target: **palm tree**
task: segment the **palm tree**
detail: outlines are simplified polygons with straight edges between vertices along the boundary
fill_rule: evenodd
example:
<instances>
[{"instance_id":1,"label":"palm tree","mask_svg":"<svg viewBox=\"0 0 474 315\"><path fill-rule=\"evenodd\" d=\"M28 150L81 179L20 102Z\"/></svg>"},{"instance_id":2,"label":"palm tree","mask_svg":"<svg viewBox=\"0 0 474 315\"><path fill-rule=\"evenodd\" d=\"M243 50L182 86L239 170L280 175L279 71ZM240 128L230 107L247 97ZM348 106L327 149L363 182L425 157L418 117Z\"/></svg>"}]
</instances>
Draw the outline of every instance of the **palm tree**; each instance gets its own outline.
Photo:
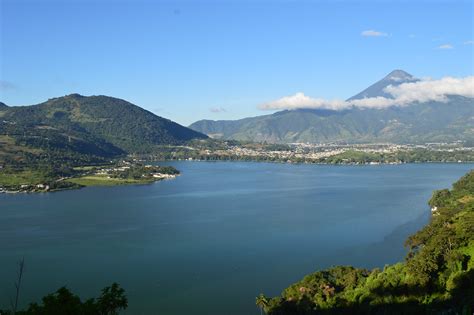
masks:
<instances>
[{"instance_id":1,"label":"palm tree","mask_svg":"<svg viewBox=\"0 0 474 315\"><path fill-rule=\"evenodd\" d=\"M268 299L264 294L260 294L260 295L256 297L256 304L260 309L261 315L262 315L264 310L268 305L269 300Z\"/></svg>"}]
</instances>

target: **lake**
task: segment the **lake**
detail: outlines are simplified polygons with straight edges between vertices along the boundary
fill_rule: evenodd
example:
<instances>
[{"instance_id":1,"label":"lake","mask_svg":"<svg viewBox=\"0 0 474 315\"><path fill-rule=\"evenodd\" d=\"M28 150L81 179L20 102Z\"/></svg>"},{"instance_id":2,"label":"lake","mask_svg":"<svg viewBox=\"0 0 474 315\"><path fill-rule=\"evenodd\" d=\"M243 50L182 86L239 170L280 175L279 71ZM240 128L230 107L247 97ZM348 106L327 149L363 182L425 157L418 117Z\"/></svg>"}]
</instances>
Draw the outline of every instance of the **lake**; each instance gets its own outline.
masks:
<instances>
[{"instance_id":1,"label":"lake","mask_svg":"<svg viewBox=\"0 0 474 315\"><path fill-rule=\"evenodd\" d=\"M278 295L283 289L310 272L338 264L372 268L403 260L405 253L403 243L405 238L428 222L431 213L427 204L433 190L450 187L452 183L472 168L474 164L420 164L365 166L337 166L234 162L167 162L161 164L174 166L183 172L177 179L136 186L96 187L45 194L0 195L0 308L7 308L12 295L17 261L24 256L26 263L21 300L22 305L34 301L64 285L85 298L98 295L101 288L116 282L126 289L129 300L128 314L261 314L255 306L255 296L262 292L269 296Z\"/></svg>"}]
</instances>

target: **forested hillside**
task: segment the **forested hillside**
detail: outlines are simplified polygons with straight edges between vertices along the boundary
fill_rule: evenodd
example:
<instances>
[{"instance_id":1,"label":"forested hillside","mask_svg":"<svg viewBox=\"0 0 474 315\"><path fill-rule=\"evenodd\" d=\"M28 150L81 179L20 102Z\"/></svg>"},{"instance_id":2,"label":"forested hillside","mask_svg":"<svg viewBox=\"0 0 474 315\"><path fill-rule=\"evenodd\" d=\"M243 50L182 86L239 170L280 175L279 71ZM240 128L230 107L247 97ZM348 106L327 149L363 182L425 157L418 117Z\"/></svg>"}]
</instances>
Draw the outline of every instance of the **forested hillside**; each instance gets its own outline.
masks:
<instances>
[{"instance_id":1,"label":"forested hillside","mask_svg":"<svg viewBox=\"0 0 474 315\"><path fill-rule=\"evenodd\" d=\"M30 133L35 131L47 129L60 131L65 135L76 137L80 135L87 135L93 143L97 139L104 141L124 151L131 152L147 150L149 146L164 144L176 144L195 138L205 138L205 136L169 120L158 116L126 101L112 97L102 96L94 96L86 97L75 93L64 97L54 98L38 105L13 107L4 107L1 114L3 121L3 125L10 125L20 126ZM111 153L115 154L112 149Z\"/></svg>"},{"instance_id":2,"label":"forested hillside","mask_svg":"<svg viewBox=\"0 0 474 315\"><path fill-rule=\"evenodd\" d=\"M0 106L0 164L30 164L35 161L47 160L72 161L109 159L122 154L152 151L157 145L170 144L179 144L194 138L206 138L206 136L163 118L123 100L105 96L95 96L87 97L76 94L51 99L38 105L12 107Z\"/></svg>"}]
</instances>

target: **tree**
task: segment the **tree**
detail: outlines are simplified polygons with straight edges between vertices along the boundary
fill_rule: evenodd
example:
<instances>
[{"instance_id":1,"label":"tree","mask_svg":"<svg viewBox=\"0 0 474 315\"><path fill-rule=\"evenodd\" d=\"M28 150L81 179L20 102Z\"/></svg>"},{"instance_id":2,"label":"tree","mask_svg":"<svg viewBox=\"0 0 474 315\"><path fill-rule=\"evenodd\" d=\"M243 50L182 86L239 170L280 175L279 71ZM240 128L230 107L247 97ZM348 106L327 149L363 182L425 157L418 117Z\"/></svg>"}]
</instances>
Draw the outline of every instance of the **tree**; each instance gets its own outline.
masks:
<instances>
[{"instance_id":1,"label":"tree","mask_svg":"<svg viewBox=\"0 0 474 315\"><path fill-rule=\"evenodd\" d=\"M99 310L101 315L118 315L119 310L128 308L128 300L125 294L125 290L118 285L117 283L113 283L110 287L107 287L102 290L102 295L98 298L97 302Z\"/></svg>"},{"instance_id":2,"label":"tree","mask_svg":"<svg viewBox=\"0 0 474 315\"><path fill-rule=\"evenodd\" d=\"M42 304L32 303L25 312L21 313L27 315L57 315L68 314L73 315L88 314L83 311L83 305L79 297L71 292L66 287L62 287L54 293L48 295L42 298Z\"/></svg>"},{"instance_id":3,"label":"tree","mask_svg":"<svg viewBox=\"0 0 474 315\"><path fill-rule=\"evenodd\" d=\"M260 295L256 297L256 304L260 309L261 314L263 314L263 312L266 308L268 305L268 299L264 294L260 294Z\"/></svg>"},{"instance_id":4,"label":"tree","mask_svg":"<svg viewBox=\"0 0 474 315\"><path fill-rule=\"evenodd\" d=\"M118 315L120 310L126 309L128 306L128 300L123 289L117 283L113 283L112 285L103 289L100 297L96 299L94 298L82 302L80 298L65 287L60 288L55 292L43 297L41 303L31 303L29 307L23 311L17 311L15 315L103 315ZM15 314L13 313L7 312L4 314Z\"/></svg>"}]
</instances>

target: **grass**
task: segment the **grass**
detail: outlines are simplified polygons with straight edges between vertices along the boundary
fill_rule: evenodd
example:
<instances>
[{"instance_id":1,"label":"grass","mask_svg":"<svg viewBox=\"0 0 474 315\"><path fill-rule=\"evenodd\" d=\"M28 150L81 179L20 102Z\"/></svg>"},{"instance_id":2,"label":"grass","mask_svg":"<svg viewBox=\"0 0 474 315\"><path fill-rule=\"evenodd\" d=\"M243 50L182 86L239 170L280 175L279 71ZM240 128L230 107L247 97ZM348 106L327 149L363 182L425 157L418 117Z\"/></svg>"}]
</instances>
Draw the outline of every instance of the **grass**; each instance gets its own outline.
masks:
<instances>
[{"instance_id":1,"label":"grass","mask_svg":"<svg viewBox=\"0 0 474 315\"><path fill-rule=\"evenodd\" d=\"M88 175L86 176L68 179L67 181L84 186L114 186L118 185L137 184L146 184L154 181L149 179L138 180L134 179L130 179L110 178L105 175Z\"/></svg>"},{"instance_id":2,"label":"grass","mask_svg":"<svg viewBox=\"0 0 474 315\"><path fill-rule=\"evenodd\" d=\"M76 167L73 167L73 170L78 171L88 171L93 170L97 168L97 166L80 166Z\"/></svg>"},{"instance_id":3,"label":"grass","mask_svg":"<svg viewBox=\"0 0 474 315\"><path fill-rule=\"evenodd\" d=\"M26 170L13 173L11 172L0 172L0 186L7 187L17 187L21 185L34 185L47 182L49 178L42 172L31 170ZM109 178L105 175L89 175L85 176L67 179L66 181L83 186L111 186L137 184L146 184L154 182L154 179L131 179Z\"/></svg>"},{"instance_id":4,"label":"grass","mask_svg":"<svg viewBox=\"0 0 474 315\"><path fill-rule=\"evenodd\" d=\"M29 170L26 170L13 173L7 172L8 173L0 172L0 185L8 187L9 186L26 185L37 184L45 182L47 178L44 173L37 171Z\"/></svg>"},{"instance_id":5,"label":"grass","mask_svg":"<svg viewBox=\"0 0 474 315\"><path fill-rule=\"evenodd\" d=\"M380 154L373 153L354 150L349 150L332 156L329 158L336 158L349 160L360 161L364 161L369 160L371 159L376 160L380 159Z\"/></svg>"}]
</instances>

